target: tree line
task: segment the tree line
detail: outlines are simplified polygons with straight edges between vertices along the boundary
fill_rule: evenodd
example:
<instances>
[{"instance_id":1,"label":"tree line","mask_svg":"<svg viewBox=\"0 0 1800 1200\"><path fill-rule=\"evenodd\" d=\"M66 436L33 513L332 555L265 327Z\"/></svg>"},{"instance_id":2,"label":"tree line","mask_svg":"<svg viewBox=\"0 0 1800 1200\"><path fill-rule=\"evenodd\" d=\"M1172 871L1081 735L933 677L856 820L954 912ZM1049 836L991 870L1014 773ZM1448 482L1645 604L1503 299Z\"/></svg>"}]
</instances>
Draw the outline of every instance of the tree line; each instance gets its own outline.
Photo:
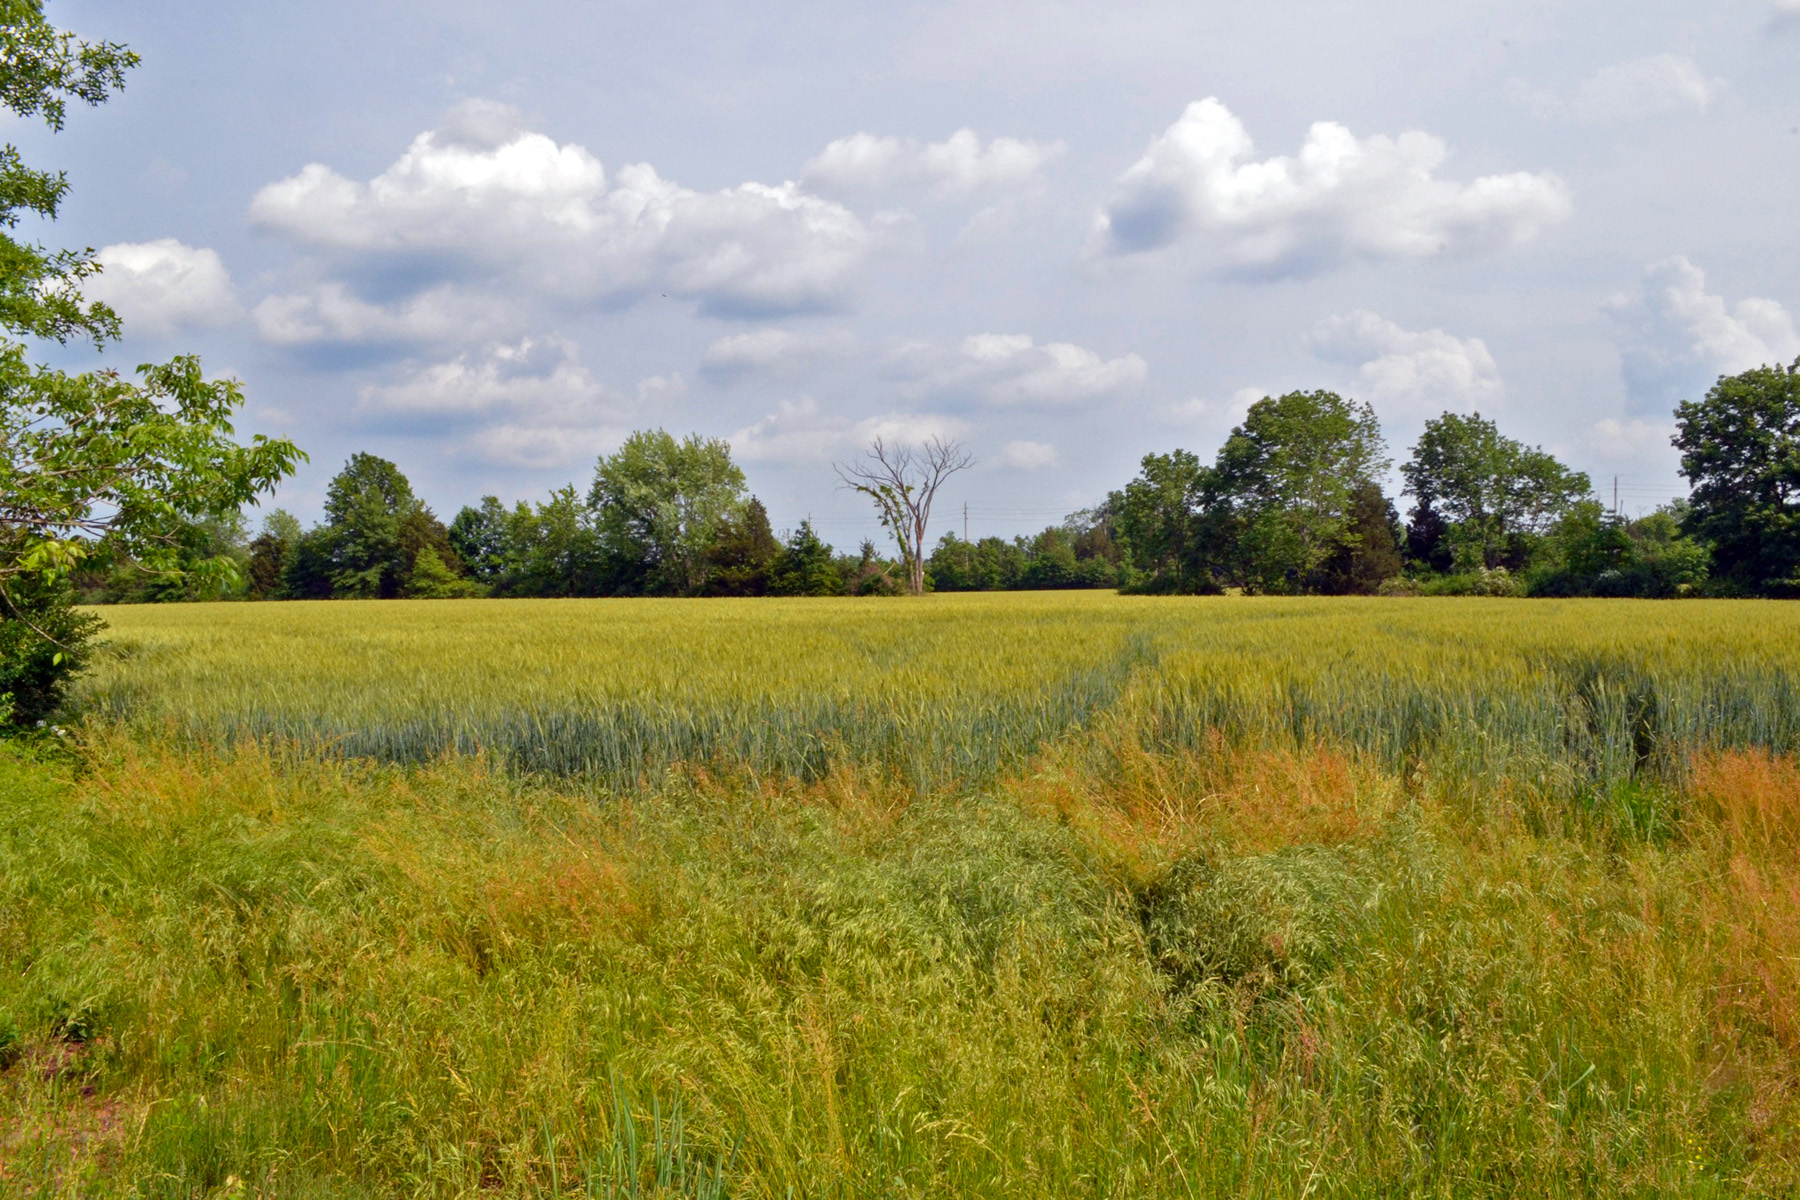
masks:
<instances>
[{"instance_id":1,"label":"tree line","mask_svg":"<svg viewBox=\"0 0 1800 1200\"><path fill-rule=\"evenodd\" d=\"M1800 363L1723 378L1704 399L1680 406L1675 441L1694 494L1634 518L1606 509L1588 476L1503 433L1492 419L1449 412L1429 421L1398 472L1406 517L1380 486L1393 464L1372 407L1326 391L1293 392L1254 403L1209 463L1184 449L1145 456L1135 477L1100 503L1030 537L964 539L946 532L924 553L931 498L946 479L973 460L952 442L915 451L876 444L862 462L838 469L845 483L870 498L896 540L892 557L866 540L855 554L837 553L806 520L779 537L722 440L641 430L599 461L585 493L571 483L537 504L488 496L444 522L419 498L395 463L356 453L329 486L323 521L309 529L278 509L250 539L240 522L217 518L189 526L186 553L197 563L229 558L241 564L233 595L273 599L499 596L804 596L1103 587L1143 593L1538 595L1559 596L1800 595ZM219 593L218 575L118 561L80 578L92 601L179 599Z\"/></svg>"}]
</instances>

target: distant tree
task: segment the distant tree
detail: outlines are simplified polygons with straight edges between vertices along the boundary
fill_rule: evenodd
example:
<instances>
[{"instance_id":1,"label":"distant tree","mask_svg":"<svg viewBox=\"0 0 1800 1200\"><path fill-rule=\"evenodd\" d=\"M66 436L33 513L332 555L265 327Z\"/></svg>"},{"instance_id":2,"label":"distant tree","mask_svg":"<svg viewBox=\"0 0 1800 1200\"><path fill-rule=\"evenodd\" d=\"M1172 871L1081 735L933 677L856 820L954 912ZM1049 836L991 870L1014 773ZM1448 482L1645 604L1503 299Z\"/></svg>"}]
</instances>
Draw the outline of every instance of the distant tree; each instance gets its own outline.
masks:
<instances>
[{"instance_id":1,"label":"distant tree","mask_svg":"<svg viewBox=\"0 0 1800 1200\"><path fill-rule=\"evenodd\" d=\"M614 455L601 457L589 496L603 549L619 572L622 589L673 594L698 594L706 583L707 553L724 523L739 516L744 503L745 475L731 460L727 442L693 435L681 441L660 430L634 432Z\"/></svg>"},{"instance_id":2,"label":"distant tree","mask_svg":"<svg viewBox=\"0 0 1800 1200\"><path fill-rule=\"evenodd\" d=\"M299 521L284 509L277 508L265 517L261 532L248 546L247 593L252 599L274 599L283 597L286 573L303 534Z\"/></svg>"},{"instance_id":3,"label":"distant tree","mask_svg":"<svg viewBox=\"0 0 1800 1200\"><path fill-rule=\"evenodd\" d=\"M1674 505L1635 520L1627 520L1607 512L1599 501L1591 499L1578 502L1545 537L1525 580L1530 594L1544 596L1600 596L1661 598L1691 593L1706 582L1710 557L1705 546L1681 533L1682 505Z\"/></svg>"},{"instance_id":4,"label":"distant tree","mask_svg":"<svg viewBox=\"0 0 1800 1200\"><path fill-rule=\"evenodd\" d=\"M294 544L282 576L281 599L326 600L332 598L334 568L330 532L325 526L317 526L303 533Z\"/></svg>"},{"instance_id":5,"label":"distant tree","mask_svg":"<svg viewBox=\"0 0 1800 1200\"><path fill-rule=\"evenodd\" d=\"M325 503L326 526L324 547L330 564L328 570L332 595L347 598L394 598L401 594L408 568L402 537L402 524L415 516L422 506L396 464L368 453L355 453L328 487ZM417 540L416 527L411 534Z\"/></svg>"},{"instance_id":6,"label":"distant tree","mask_svg":"<svg viewBox=\"0 0 1800 1200\"><path fill-rule=\"evenodd\" d=\"M103 542L91 561L111 568L85 586L83 600L92 603L156 603L224 599L244 595L248 590L247 574L251 561L241 513L231 512L184 522L173 535L174 557L159 568L149 567ZM228 562L229 570L208 572L197 569L204 562Z\"/></svg>"},{"instance_id":7,"label":"distant tree","mask_svg":"<svg viewBox=\"0 0 1800 1200\"><path fill-rule=\"evenodd\" d=\"M421 554L427 550L432 551L439 564L460 579L466 579L467 569L449 538L447 528L428 506L422 502L400 519L399 540L402 568L402 594L411 594L411 578Z\"/></svg>"},{"instance_id":8,"label":"distant tree","mask_svg":"<svg viewBox=\"0 0 1800 1200\"><path fill-rule=\"evenodd\" d=\"M521 502L509 523L509 559L517 564L513 590L518 594L541 596L592 596L610 594L618 589L617 576L609 568L592 511L583 504L575 488L571 485L553 491L549 499L528 510Z\"/></svg>"},{"instance_id":9,"label":"distant tree","mask_svg":"<svg viewBox=\"0 0 1800 1200\"><path fill-rule=\"evenodd\" d=\"M1026 552L1021 546L998 537L984 537L972 542L961 540L954 532L943 535L928 561L927 567L932 590L945 592L1002 590L1016 588L1026 566Z\"/></svg>"},{"instance_id":10,"label":"distant tree","mask_svg":"<svg viewBox=\"0 0 1800 1200\"><path fill-rule=\"evenodd\" d=\"M907 583L900 570L901 565L883 558L872 540L863 539L856 555L845 555L838 558L836 565L846 593L855 596L895 596L907 591Z\"/></svg>"},{"instance_id":11,"label":"distant tree","mask_svg":"<svg viewBox=\"0 0 1800 1200\"><path fill-rule=\"evenodd\" d=\"M950 476L973 465L975 459L955 441L933 436L917 447L888 444L878 436L859 460L850 464L838 464L836 470L844 485L870 498L875 503L880 520L894 538L907 573L908 589L914 596L925 593L925 548L931 510L939 489Z\"/></svg>"},{"instance_id":12,"label":"distant tree","mask_svg":"<svg viewBox=\"0 0 1800 1200\"><path fill-rule=\"evenodd\" d=\"M407 598L430 599L455 599L481 595L483 591L481 584L461 576L448 566L435 545L426 544L419 546L402 592Z\"/></svg>"},{"instance_id":13,"label":"distant tree","mask_svg":"<svg viewBox=\"0 0 1800 1200\"><path fill-rule=\"evenodd\" d=\"M804 520L790 534L771 567L768 582L768 593L777 596L823 596L840 594L843 590L843 581L836 566L832 548L818 537L808 520Z\"/></svg>"},{"instance_id":14,"label":"distant tree","mask_svg":"<svg viewBox=\"0 0 1800 1200\"><path fill-rule=\"evenodd\" d=\"M1354 544L1352 501L1389 463L1377 420L1370 406L1324 391L1290 393L1257 401L1222 447L1208 483L1213 503L1228 514L1235 543L1233 573L1237 583L1258 592L1310 591L1327 560L1347 543Z\"/></svg>"},{"instance_id":15,"label":"distant tree","mask_svg":"<svg viewBox=\"0 0 1800 1200\"><path fill-rule=\"evenodd\" d=\"M725 519L718 528L713 544L708 549L708 593L721 596L758 596L768 591L771 569L783 549L772 530L765 507L759 499L751 497L738 515Z\"/></svg>"},{"instance_id":16,"label":"distant tree","mask_svg":"<svg viewBox=\"0 0 1800 1200\"><path fill-rule=\"evenodd\" d=\"M513 566L510 554L513 548L509 527L513 516L494 495L482 497L479 506L465 506L458 512L447 529L448 540L475 579L487 585L499 584L509 573Z\"/></svg>"},{"instance_id":17,"label":"distant tree","mask_svg":"<svg viewBox=\"0 0 1800 1200\"><path fill-rule=\"evenodd\" d=\"M1800 361L1787 366L1765 366L1718 380L1703 400L1682 402L1676 410L1677 430L1672 442L1681 453L1681 470L1693 486L1683 526L1711 544L1715 570L1724 581L1747 592L1776 596L1800 596Z\"/></svg>"},{"instance_id":18,"label":"distant tree","mask_svg":"<svg viewBox=\"0 0 1800 1200\"><path fill-rule=\"evenodd\" d=\"M1535 543L1592 491L1587 475L1568 469L1549 454L1500 435L1495 424L1475 414L1466 417L1448 412L1428 423L1408 462L1401 466L1407 493L1415 499L1408 549L1416 559L1458 572L1505 567L1514 573L1526 567Z\"/></svg>"},{"instance_id":19,"label":"distant tree","mask_svg":"<svg viewBox=\"0 0 1800 1200\"><path fill-rule=\"evenodd\" d=\"M1205 593L1219 591L1217 554L1220 541L1217 514L1209 509L1212 474L1190 451L1178 449L1168 454L1147 454L1142 460L1139 475L1108 500L1124 553L1137 574L1136 590L1159 593Z\"/></svg>"},{"instance_id":20,"label":"distant tree","mask_svg":"<svg viewBox=\"0 0 1800 1200\"><path fill-rule=\"evenodd\" d=\"M1400 522L1392 504L1374 481L1366 481L1354 491L1349 509L1348 534L1322 567L1317 590L1330 594L1375 595L1383 582L1401 574L1404 565L1400 550Z\"/></svg>"},{"instance_id":21,"label":"distant tree","mask_svg":"<svg viewBox=\"0 0 1800 1200\"><path fill-rule=\"evenodd\" d=\"M1062 528L1072 535L1075 554L1079 561L1102 560L1116 567L1124 560L1124 549L1119 540L1118 517L1110 498L1098 506L1078 511L1065 518Z\"/></svg>"}]
</instances>

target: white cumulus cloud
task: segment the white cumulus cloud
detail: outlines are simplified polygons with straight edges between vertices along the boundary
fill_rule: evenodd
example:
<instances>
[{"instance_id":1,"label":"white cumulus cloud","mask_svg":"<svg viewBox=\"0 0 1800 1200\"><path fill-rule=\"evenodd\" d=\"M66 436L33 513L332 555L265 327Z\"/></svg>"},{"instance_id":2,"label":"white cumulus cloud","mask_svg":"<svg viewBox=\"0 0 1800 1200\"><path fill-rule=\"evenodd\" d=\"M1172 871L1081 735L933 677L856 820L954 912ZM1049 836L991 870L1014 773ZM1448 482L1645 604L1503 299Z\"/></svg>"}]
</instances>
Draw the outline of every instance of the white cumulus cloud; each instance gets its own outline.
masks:
<instances>
[{"instance_id":1,"label":"white cumulus cloud","mask_svg":"<svg viewBox=\"0 0 1800 1200\"><path fill-rule=\"evenodd\" d=\"M1629 400L1641 406L1663 406L1685 398L1695 398L1719 375L1738 373L1756 366L1789 362L1800 355L1800 337L1792 315L1780 301L1751 297L1730 304L1724 297L1707 291L1704 271L1682 255L1646 267L1639 293L1615 298L1610 307L1628 334L1621 356Z\"/></svg>"},{"instance_id":2,"label":"white cumulus cloud","mask_svg":"<svg viewBox=\"0 0 1800 1200\"><path fill-rule=\"evenodd\" d=\"M889 356L888 371L916 394L967 396L993 405L1044 406L1070 405L1120 396L1138 389L1149 375L1146 361L1134 352L1107 360L1091 349L1066 342L1035 343L1030 335L984 333L968 336L954 349L928 342L904 343Z\"/></svg>"},{"instance_id":3,"label":"white cumulus cloud","mask_svg":"<svg viewBox=\"0 0 1800 1200\"><path fill-rule=\"evenodd\" d=\"M1420 131L1360 138L1337 122L1315 122L1296 155L1254 160L1252 140L1241 121L1217 97L1194 102L1120 178L1114 195L1099 217L1099 247L1115 256L1163 249L1198 235L1210 239L1223 268L1252 275L1305 275L1351 260L1391 260L1486 251L1521 244L1570 214L1568 188L1553 174L1520 172L1484 176L1463 184L1437 176L1449 153L1443 140Z\"/></svg>"},{"instance_id":4,"label":"white cumulus cloud","mask_svg":"<svg viewBox=\"0 0 1800 1200\"><path fill-rule=\"evenodd\" d=\"M922 187L941 198L967 196L981 191L1023 187L1036 179L1045 165L1065 151L1064 144L1000 137L984 142L974 131L964 127L940 142L931 143L861 132L835 140L805 166L802 178L809 186L836 192L883 191L897 188Z\"/></svg>"},{"instance_id":5,"label":"white cumulus cloud","mask_svg":"<svg viewBox=\"0 0 1800 1200\"><path fill-rule=\"evenodd\" d=\"M233 283L219 255L213 249L191 247L172 237L141 243L116 243L102 248L95 257L104 270L84 283L83 292L87 299L105 302L120 315L126 332L162 337L182 329L217 326L235 320L240 314Z\"/></svg>"},{"instance_id":6,"label":"white cumulus cloud","mask_svg":"<svg viewBox=\"0 0 1800 1200\"><path fill-rule=\"evenodd\" d=\"M1470 409L1496 398L1503 389L1497 364L1481 338L1461 338L1440 329L1412 331L1365 309L1322 321L1306 339L1311 350L1322 359L1355 365L1357 396L1387 410L1415 416L1445 408Z\"/></svg>"},{"instance_id":7,"label":"white cumulus cloud","mask_svg":"<svg viewBox=\"0 0 1800 1200\"><path fill-rule=\"evenodd\" d=\"M460 106L437 128L420 134L392 165L368 182L350 180L324 164L311 163L292 177L267 185L254 197L249 214L257 225L317 248L517 279L532 288L571 298L627 300L658 292L692 299L708 311L732 313L815 309L839 304L874 240L869 229L845 207L808 193L793 181L774 185L751 182L704 194L665 179L649 164L627 164L610 175L587 149L523 129L512 110L486 102Z\"/></svg>"}]
</instances>

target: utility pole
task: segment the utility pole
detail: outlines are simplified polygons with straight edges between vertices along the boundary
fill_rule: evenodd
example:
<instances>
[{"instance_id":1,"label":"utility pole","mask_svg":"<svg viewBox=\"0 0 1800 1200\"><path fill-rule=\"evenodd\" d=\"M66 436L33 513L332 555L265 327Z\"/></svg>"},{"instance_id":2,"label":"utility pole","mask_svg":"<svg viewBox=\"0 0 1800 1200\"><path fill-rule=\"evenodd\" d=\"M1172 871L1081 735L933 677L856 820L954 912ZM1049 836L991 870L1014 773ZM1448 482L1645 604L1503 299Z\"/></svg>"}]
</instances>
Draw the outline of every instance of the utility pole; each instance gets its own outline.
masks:
<instances>
[{"instance_id":1,"label":"utility pole","mask_svg":"<svg viewBox=\"0 0 1800 1200\"><path fill-rule=\"evenodd\" d=\"M964 541L967 542L969 537L969 518L968 503L964 502L963 509Z\"/></svg>"},{"instance_id":2,"label":"utility pole","mask_svg":"<svg viewBox=\"0 0 1800 1200\"><path fill-rule=\"evenodd\" d=\"M1615 474L1613 481L1614 502L1613 509L1613 514L1616 521L1619 516L1619 477Z\"/></svg>"}]
</instances>

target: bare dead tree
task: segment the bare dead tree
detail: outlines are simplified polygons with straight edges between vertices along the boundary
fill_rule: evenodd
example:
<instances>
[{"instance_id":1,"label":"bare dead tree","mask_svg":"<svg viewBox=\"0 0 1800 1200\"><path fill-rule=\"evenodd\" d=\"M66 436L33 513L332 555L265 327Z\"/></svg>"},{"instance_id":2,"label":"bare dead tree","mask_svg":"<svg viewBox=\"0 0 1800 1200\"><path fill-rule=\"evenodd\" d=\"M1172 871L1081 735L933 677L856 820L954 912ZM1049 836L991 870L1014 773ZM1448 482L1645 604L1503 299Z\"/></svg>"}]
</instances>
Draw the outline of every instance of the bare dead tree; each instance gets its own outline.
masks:
<instances>
[{"instance_id":1,"label":"bare dead tree","mask_svg":"<svg viewBox=\"0 0 1800 1200\"><path fill-rule=\"evenodd\" d=\"M934 436L917 446L889 445L877 437L858 462L834 466L844 485L873 499L882 523L894 535L907 570L909 591L915 595L923 594L926 534L934 497L947 477L974 464L974 457L954 440Z\"/></svg>"}]
</instances>

